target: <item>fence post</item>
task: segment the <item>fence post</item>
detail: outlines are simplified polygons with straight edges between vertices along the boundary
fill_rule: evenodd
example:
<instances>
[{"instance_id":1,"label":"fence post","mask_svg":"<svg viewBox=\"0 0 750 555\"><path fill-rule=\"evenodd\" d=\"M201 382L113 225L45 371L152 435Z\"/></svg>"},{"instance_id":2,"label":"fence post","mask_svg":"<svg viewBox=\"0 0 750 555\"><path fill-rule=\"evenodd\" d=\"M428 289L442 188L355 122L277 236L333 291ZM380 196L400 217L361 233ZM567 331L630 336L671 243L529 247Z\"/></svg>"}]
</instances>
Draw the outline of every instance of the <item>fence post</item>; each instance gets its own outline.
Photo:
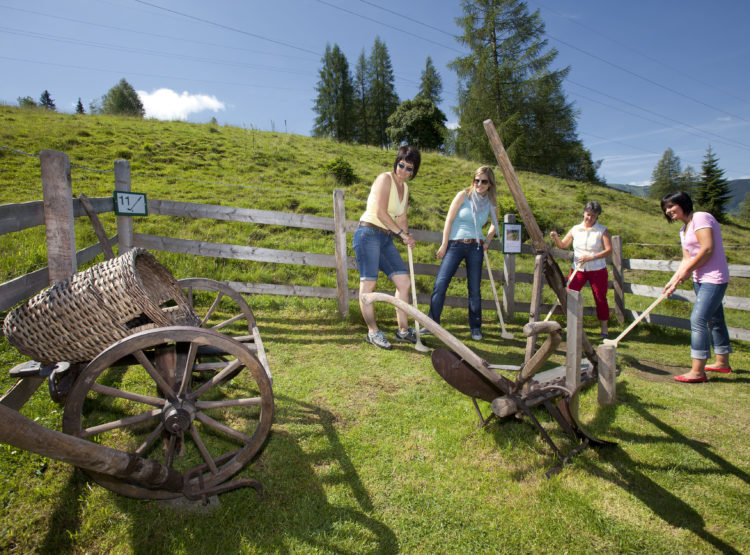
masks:
<instances>
[{"instance_id":1,"label":"fence post","mask_svg":"<svg viewBox=\"0 0 750 555\"><path fill-rule=\"evenodd\" d=\"M582 353L583 319L583 297L579 291L567 290L567 307L566 354L566 376L565 383L567 388L572 391L576 390L580 384L580 372ZM577 418L578 410L578 400L577 396L569 406L574 418Z\"/></svg>"},{"instance_id":2,"label":"fence post","mask_svg":"<svg viewBox=\"0 0 750 555\"><path fill-rule=\"evenodd\" d=\"M43 200L49 276L49 285L74 275L77 270L74 218L70 161L65 153L46 149L40 151L41 172L43 192Z\"/></svg>"},{"instance_id":3,"label":"fence post","mask_svg":"<svg viewBox=\"0 0 750 555\"><path fill-rule=\"evenodd\" d=\"M622 240L621 236L613 236L611 240L612 244L612 257L613 281L615 308L615 312L616 318L619 324L625 323L625 308L624 285L623 260L622 253Z\"/></svg>"},{"instance_id":4,"label":"fence post","mask_svg":"<svg viewBox=\"0 0 750 555\"><path fill-rule=\"evenodd\" d=\"M346 234L345 225L346 221L345 216L344 189L336 188L333 194L334 230L334 236L336 263L337 289L338 312L342 318L347 318L349 313L348 272Z\"/></svg>"},{"instance_id":5,"label":"fence post","mask_svg":"<svg viewBox=\"0 0 750 555\"><path fill-rule=\"evenodd\" d=\"M504 271L503 298L503 305L509 322L513 319L515 311L515 278L516 254L504 254ZM515 223L516 219L514 214L505 214L503 221L507 223ZM497 231L497 235L503 245L502 228Z\"/></svg>"},{"instance_id":6,"label":"fence post","mask_svg":"<svg viewBox=\"0 0 750 555\"><path fill-rule=\"evenodd\" d=\"M606 406L615 404L616 398L616 347L613 345L600 345L597 349L597 355L599 360L598 369L598 389L597 394L598 404L602 406Z\"/></svg>"},{"instance_id":7,"label":"fence post","mask_svg":"<svg viewBox=\"0 0 750 555\"><path fill-rule=\"evenodd\" d=\"M539 313L542 302L544 285L545 281L543 272L543 268L546 254L537 254L535 258L533 276L533 281L529 311L529 323L539 321ZM537 334L533 334L527 337L525 356L525 361L529 361L536 351Z\"/></svg>"},{"instance_id":8,"label":"fence post","mask_svg":"<svg viewBox=\"0 0 750 555\"><path fill-rule=\"evenodd\" d=\"M133 248L133 220L131 216L117 216L118 244L118 254L123 254ZM127 160L115 160L114 165L115 190L127 192L131 192L131 181L130 162Z\"/></svg>"}]
</instances>

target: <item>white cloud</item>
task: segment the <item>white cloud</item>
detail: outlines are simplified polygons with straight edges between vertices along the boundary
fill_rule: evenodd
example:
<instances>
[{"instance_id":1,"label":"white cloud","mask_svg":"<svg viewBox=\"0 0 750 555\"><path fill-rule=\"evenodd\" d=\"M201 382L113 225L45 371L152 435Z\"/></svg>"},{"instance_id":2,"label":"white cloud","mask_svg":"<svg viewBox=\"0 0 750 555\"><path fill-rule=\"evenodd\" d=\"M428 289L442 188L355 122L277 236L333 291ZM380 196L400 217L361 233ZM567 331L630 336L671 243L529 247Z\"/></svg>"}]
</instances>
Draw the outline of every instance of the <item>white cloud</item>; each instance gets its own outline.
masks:
<instances>
[{"instance_id":1,"label":"white cloud","mask_svg":"<svg viewBox=\"0 0 750 555\"><path fill-rule=\"evenodd\" d=\"M185 91L180 94L170 89L162 88L150 93L143 91L136 91L145 109L145 117L163 120L186 120L190 114L209 110L216 112L225 109L225 104L215 97L201 94L191 94Z\"/></svg>"},{"instance_id":2,"label":"white cloud","mask_svg":"<svg viewBox=\"0 0 750 555\"><path fill-rule=\"evenodd\" d=\"M460 126L458 121L454 122L448 122L446 125L447 129L451 130L455 130L459 128Z\"/></svg>"}]
</instances>

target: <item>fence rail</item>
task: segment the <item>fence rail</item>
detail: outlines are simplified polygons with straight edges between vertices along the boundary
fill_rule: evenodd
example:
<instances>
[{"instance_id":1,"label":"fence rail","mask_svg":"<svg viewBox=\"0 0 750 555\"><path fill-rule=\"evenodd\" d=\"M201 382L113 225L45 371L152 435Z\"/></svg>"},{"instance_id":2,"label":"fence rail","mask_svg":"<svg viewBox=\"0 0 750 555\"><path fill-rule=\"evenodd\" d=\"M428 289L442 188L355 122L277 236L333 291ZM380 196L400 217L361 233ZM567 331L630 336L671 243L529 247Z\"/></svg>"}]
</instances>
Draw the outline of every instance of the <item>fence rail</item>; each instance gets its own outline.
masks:
<instances>
[{"instance_id":1,"label":"fence rail","mask_svg":"<svg viewBox=\"0 0 750 555\"><path fill-rule=\"evenodd\" d=\"M334 218L263 210L153 199L148 199L148 216L171 216L320 230L332 233L332 254L312 253L183 239L137 233L133 229L133 219L117 216L117 233L109 239L110 245L118 244L123 252L131 247L142 247L149 250L277 264L291 264L337 270L337 288L278 284L230 282L230 286L243 293L337 299L340 314L347 317L349 301L357 299L358 290L348 288L348 270L356 270L356 259L346 255L346 235L354 232L359 222L344 219L344 190L337 189L333 196ZM5 311L39 291L55 280L49 268L78 268L103 252L98 243L74 253L66 233L73 223L62 218L56 223L64 232L50 234L49 214L68 213L70 219L87 215L77 198L73 198L68 161L66 178L62 152L53 155L41 156L43 201L0 205L0 235L21 231L35 226L46 225L50 266L15 278L0 285L0 311ZM540 303L543 280L538 273L516 272L516 256L538 255L531 245L524 244L520 255L504 254L503 270L492 270L495 281L502 286L504 311L511 317L516 312L541 314L552 307ZM661 295L661 287L624 282L624 270L674 272L680 262L672 261L622 258L621 237L613 237L613 254L608 261L613 270L612 287L615 299L615 313L620 322L637 318L640 313L626 308L625 293L655 299ZM129 161L116 160L114 188L121 191L130 191L130 174ZM689 330L689 320L666 315L648 314L646 321L657 324ZM724 300L725 307L750 312L750 298L727 296ZM113 212L112 197L89 198L96 213ZM443 234L436 231L412 230L417 241L440 243ZM519 302L515 297L515 287L519 282L532 284L531 302ZM415 274L436 276L440 265L415 263ZM750 278L750 266L730 265L730 276ZM731 338L750 341L750 329L729 328ZM696 296L690 291L679 290L669 298L692 303ZM445 301L447 306L468 307L466 297L448 296ZM572 260L572 252L553 248L549 252L558 260ZM495 310L493 299L482 299L482 309ZM419 293L418 302L429 305L429 294ZM456 277L466 277L465 267L456 272ZM594 307L586 307L583 314L594 315ZM494 240L490 250L498 251L500 242ZM484 268L482 278L487 280L490 276ZM507 215L504 221L512 221L512 215Z\"/></svg>"}]
</instances>

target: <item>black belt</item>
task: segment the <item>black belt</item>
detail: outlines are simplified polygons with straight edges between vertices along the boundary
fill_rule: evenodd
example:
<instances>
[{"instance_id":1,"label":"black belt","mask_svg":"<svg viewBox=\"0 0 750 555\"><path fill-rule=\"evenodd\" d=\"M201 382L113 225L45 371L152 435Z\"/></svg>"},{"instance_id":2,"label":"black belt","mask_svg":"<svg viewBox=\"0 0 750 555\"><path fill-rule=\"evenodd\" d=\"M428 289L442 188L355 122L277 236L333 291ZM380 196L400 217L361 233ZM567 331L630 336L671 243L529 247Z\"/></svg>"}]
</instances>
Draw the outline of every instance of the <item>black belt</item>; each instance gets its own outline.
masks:
<instances>
[{"instance_id":1,"label":"black belt","mask_svg":"<svg viewBox=\"0 0 750 555\"><path fill-rule=\"evenodd\" d=\"M377 230L386 235L391 236L398 235L388 230L380 227L374 224L368 222L362 221L360 221L358 225L373 228Z\"/></svg>"},{"instance_id":2,"label":"black belt","mask_svg":"<svg viewBox=\"0 0 750 555\"><path fill-rule=\"evenodd\" d=\"M459 243L470 244L477 243L477 240L475 239L456 239L452 240L449 241L451 241Z\"/></svg>"}]
</instances>

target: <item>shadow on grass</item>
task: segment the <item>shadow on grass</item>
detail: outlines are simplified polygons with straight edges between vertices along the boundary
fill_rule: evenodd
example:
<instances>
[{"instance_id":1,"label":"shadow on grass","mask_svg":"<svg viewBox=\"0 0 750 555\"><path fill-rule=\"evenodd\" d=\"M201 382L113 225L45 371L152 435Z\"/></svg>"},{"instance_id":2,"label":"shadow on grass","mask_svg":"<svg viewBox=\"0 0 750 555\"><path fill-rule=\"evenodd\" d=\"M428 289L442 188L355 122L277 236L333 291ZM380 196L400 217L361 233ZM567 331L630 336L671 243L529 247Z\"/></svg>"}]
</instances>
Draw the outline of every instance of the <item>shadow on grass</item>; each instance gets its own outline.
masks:
<instances>
[{"instance_id":1,"label":"shadow on grass","mask_svg":"<svg viewBox=\"0 0 750 555\"><path fill-rule=\"evenodd\" d=\"M345 553L361 552L394 553L399 551L398 538L388 526L370 516L374 509L372 500L345 449L334 426L336 418L332 413L318 406L283 395L276 395L277 412L273 431L262 453L242 475L255 474L264 484L264 495L259 499L251 489L241 489L221 495L220 506L205 512L198 505L186 512L152 503L145 511L131 505L132 500L117 498L122 510L132 515L130 545L134 553L173 552L177 550L188 553L235 553L249 551L285 553L299 551ZM328 496L343 500L344 506L333 505ZM154 523L166 519L169 527Z\"/></svg>"},{"instance_id":2,"label":"shadow on grass","mask_svg":"<svg viewBox=\"0 0 750 555\"><path fill-rule=\"evenodd\" d=\"M71 472L67 483L57 496L57 503L49 521L47 534L38 549L38 553L47 554L73 553L79 551L74 544L73 537L80 527L82 510L80 500L86 481L82 473L75 469Z\"/></svg>"},{"instance_id":3,"label":"shadow on grass","mask_svg":"<svg viewBox=\"0 0 750 555\"><path fill-rule=\"evenodd\" d=\"M612 472L589 464L588 469L593 475L611 482L636 497L652 510L654 514L671 526L688 530L724 553L741 553L734 548L706 530L706 523L702 516L687 503L637 469L644 467L643 463L634 460L619 446L600 451L600 459L613 467L616 471ZM750 485L750 475L711 451L710 443L690 439L652 414L649 410L653 405L644 402L636 395L625 390L625 384L619 383L617 389L618 402L626 405L645 421L659 429L665 436L641 435L625 432L617 432L617 438L624 442L633 443L675 443L685 445L718 467L717 472L733 475ZM600 428L612 423L615 413L610 407L598 411L595 421L596 427Z\"/></svg>"}]
</instances>

